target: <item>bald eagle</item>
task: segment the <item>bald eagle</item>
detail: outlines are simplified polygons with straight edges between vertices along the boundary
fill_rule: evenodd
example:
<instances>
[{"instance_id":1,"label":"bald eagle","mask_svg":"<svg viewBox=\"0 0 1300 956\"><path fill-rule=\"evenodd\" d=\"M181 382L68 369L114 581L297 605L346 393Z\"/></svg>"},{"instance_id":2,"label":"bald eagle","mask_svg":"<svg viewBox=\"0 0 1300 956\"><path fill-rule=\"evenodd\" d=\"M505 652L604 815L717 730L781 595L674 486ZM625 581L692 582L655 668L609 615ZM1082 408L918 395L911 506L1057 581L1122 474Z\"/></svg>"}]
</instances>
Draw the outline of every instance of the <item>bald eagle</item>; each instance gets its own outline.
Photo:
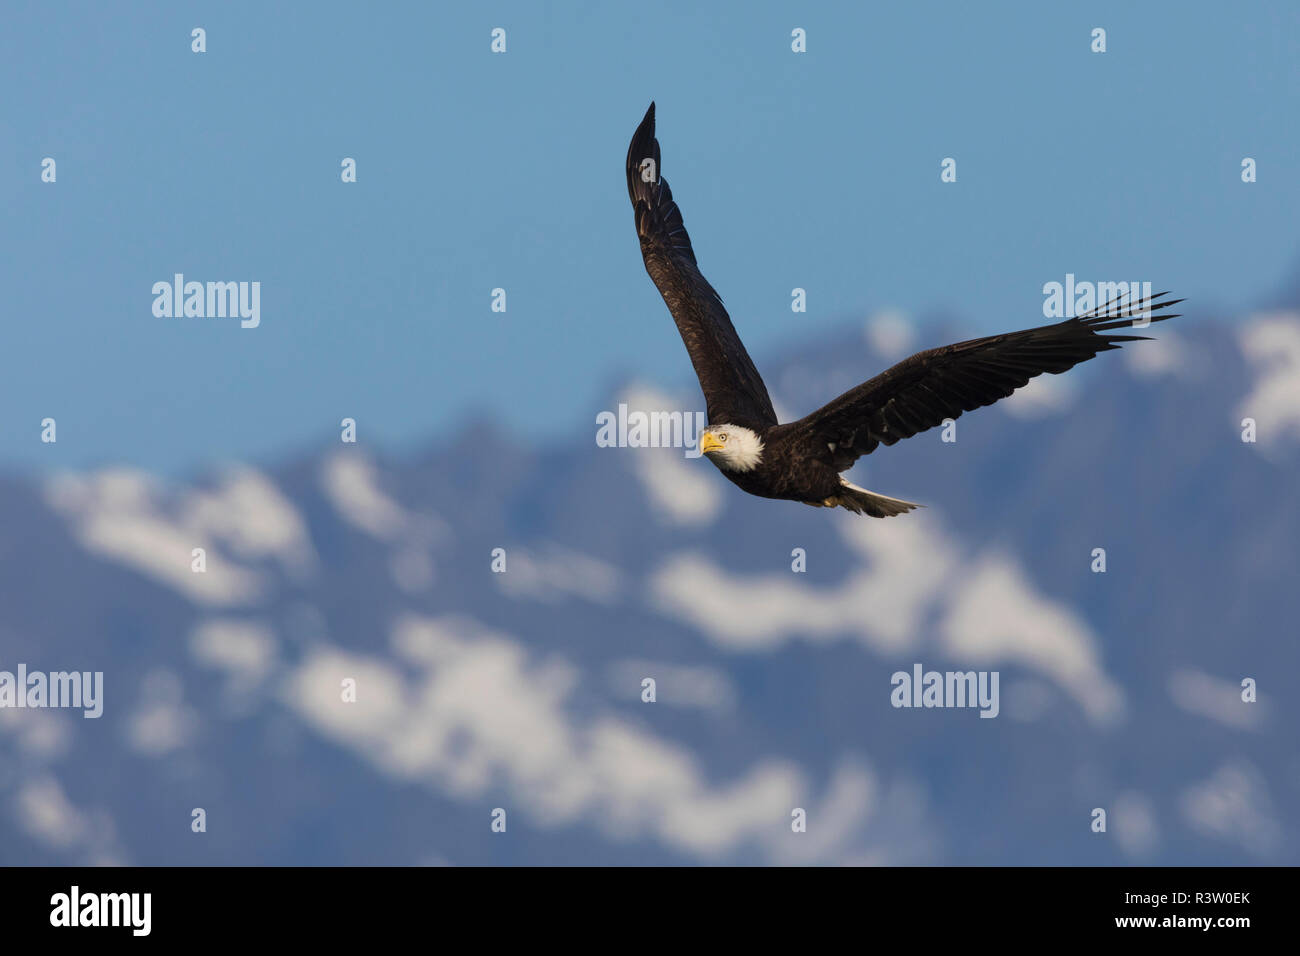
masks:
<instances>
[{"instance_id":1,"label":"bald eagle","mask_svg":"<svg viewBox=\"0 0 1300 956\"><path fill-rule=\"evenodd\" d=\"M841 476L860 457L1007 396L1043 372L1058 374L1124 342L1148 336L1106 334L1143 318L1153 322L1178 317L1166 311L1183 299L1170 300L1167 293L1106 303L1091 312L1052 325L981 338L919 352L795 422L780 425L762 379L746 351L719 296L700 271L680 211L662 174L660 148L655 133L655 107L652 101L631 142L626 159L627 183L645 267L668 306L689 354L706 401L708 426L700 435L698 448L735 484L750 494L822 507L839 507L880 519L908 512L920 505L860 488Z\"/></svg>"}]
</instances>

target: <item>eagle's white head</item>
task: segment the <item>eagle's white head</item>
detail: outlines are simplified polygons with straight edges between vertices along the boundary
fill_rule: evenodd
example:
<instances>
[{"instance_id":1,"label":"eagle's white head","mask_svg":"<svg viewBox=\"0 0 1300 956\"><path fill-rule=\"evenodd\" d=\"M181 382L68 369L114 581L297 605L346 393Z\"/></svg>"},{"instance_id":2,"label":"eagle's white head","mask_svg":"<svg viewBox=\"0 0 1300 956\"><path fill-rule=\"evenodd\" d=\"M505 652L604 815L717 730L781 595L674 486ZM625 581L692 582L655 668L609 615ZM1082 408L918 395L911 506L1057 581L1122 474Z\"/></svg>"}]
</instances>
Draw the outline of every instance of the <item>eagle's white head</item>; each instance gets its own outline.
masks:
<instances>
[{"instance_id":1,"label":"eagle's white head","mask_svg":"<svg viewBox=\"0 0 1300 956\"><path fill-rule=\"evenodd\" d=\"M701 453L708 456L719 468L728 471L745 472L753 470L761 462L764 446L756 432L742 426L720 424L711 426L700 434L698 446Z\"/></svg>"}]
</instances>

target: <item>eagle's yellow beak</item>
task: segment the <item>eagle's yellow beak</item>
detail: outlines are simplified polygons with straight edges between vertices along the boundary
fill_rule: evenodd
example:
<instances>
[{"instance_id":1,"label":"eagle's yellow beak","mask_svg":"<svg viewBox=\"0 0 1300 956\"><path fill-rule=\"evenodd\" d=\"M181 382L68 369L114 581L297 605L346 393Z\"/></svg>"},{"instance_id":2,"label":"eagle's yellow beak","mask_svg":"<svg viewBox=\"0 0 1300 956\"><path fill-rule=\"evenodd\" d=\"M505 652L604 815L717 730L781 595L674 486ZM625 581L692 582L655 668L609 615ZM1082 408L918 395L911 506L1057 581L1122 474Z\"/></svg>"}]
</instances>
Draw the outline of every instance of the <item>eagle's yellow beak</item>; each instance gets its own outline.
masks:
<instances>
[{"instance_id":1,"label":"eagle's yellow beak","mask_svg":"<svg viewBox=\"0 0 1300 956\"><path fill-rule=\"evenodd\" d=\"M710 431L704 431L699 438L699 449L701 454L707 454L713 451L717 451L723 449L723 445Z\"/></svg>"}]
</instances>

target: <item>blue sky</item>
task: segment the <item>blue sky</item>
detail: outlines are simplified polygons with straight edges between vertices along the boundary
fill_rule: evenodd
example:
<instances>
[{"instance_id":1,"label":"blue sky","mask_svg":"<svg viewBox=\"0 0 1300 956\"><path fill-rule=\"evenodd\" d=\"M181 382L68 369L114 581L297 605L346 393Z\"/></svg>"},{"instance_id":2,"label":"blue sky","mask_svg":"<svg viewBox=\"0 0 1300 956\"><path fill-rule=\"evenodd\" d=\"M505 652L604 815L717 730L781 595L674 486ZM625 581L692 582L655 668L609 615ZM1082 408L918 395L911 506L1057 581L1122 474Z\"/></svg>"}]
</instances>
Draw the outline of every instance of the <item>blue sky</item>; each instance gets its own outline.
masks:
<instances>
[{"instance_id":1,"label":"blue sky","mask_svg":"<svg viewBox=\"0 0 1300 956\"><path fill-rule=\"evenodd\" d=\"M1043 283L1064 278L1149 280L1194 298L1193 314L1218 321L1269 296L1295 268L1300 180L1300 6L1293 3L869 4L277 4L8 4L0 45L0 196L8 228L0 232L7 315L0 329L0 469L25 470L121 463L178 473L237 458L267 462L336 437L343 416L357 418L361 441L397 451L451 431L471 413L487 413L539 441L588 432L618 375L689 384L690 366L665 308L642 268L622 178L625 147L649 100L657 100L665 173L682 207L699 259L759 362L792 341L893 306L913 315L951 311L979 332L1040 325ZM191 279L260 281L262 320L255 330L228 319L155 318L151 286L179 271ZM42 418L58 420L57 445L39 442ZM340 183L341 158L357 159L358 183ZM1090 30L1107 29L1108 53L1090 53ZM790 312L790 289L807 289L808 313ZM508 53L490 53L490 30L506 28ZM1240 161L1256 158L1260 181L1242 184ZM958 182L941 184L939 162L957 159ZM190 30L206 28L208 52L190 52ZM58 183L39 181L43 157L57 160ZM790 30L807 30L808 53L791 53ZM492 288L507 289L508 312L490 311Z\"/></svg>"}]
</instances>

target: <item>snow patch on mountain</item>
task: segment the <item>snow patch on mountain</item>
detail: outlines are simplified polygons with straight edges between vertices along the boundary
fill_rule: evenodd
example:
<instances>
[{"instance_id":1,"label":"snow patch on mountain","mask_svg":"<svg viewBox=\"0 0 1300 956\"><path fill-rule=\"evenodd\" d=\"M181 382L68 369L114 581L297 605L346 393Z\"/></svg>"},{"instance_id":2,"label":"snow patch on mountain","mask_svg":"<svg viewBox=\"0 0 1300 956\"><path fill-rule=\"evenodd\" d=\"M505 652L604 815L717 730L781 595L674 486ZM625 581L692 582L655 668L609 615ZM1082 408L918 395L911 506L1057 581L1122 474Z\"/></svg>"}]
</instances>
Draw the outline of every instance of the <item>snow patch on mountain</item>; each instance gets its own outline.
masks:
<instances>
[{"instance_id":1,"label":"snow patch on mountain","mask_svg":"<svg viewBox=\"0 0 1300 956\"><path fill-rule=\"evenodd\" d=\"M1156 327L1158 331L1149 341L1132 343L1124 347L1121 352L1125 365L1132 374L1142 378L1158 378L1164 376L1187 376L1199 370L1200 359L1185 339L1162 324Z\"/></svg>"},{"instance_id":2,"label":"snow patch on mountain","mask_svg":"<svg viewBox=\"0 0 1300 956\"><path fill-rule=\"evenodd\" d=\"M687 459L684 447L620 448L617 453L625 456L630 470L637 476L654 511L666 525L706 527L718 518L723 506L723 488L707 470L713 466L699 458ZM683 428L684 436L692 447L698 438L690 405L675 397L644 385L629 386L620 399L632 410L651 411L680 411L684 419L692 415L690 428Z\"/></svg>"},{"instance_id":3,"label":"snow patch on mountain","mask_svg":"<svg viewBox=\"0 0 1300 956\"><path fill-rule=\"evenodd\" d=\"M916 336L915 328L903 312L896 310L882 310L869 317L864 329L864 336L869 346L883 358L889 361L898 361L913 350Z\"/></svg>"},{"instance_id":4,"label":"snow patch on mountain","mask_svg":"<svg viewBox=\"0 0 1300 956\"><path fill-rule=\"evenodd\" d=\"M320 484L323 492L341 517L352 526L380 540L388 541L397 538L409 524L408 514L398 503L381 490L376 466L360 452L335 452L323 462L320 472Z\"/></svg>"},{"instance_id":5,"label":"snow patch on mountain","mask_svg":"<svg viewBox=\"0 0 1300 956\"><path fill-rule=\"evenodd\" d=\"M138 753L152 757L161 757L188 746L198 726L198 714L185 703L182 677L177 673L167 668L155 668L145 675L142 681L140 696L133 711L126 720L129 745Z\"/></svg>"},{"instance_id":6,"label":"snow patch on mountain","mask_svg":"<svg viewBox=\"0 0 1300 956\"><path fill-rule=\"evenodd\" d=\"M985 663L1011 662L1030 668L1072 694L1095 723L1112 723L1123 715L1123 693L1101 667L1097 639L1073 611L1038 594L1018 564L1006 556L987 556L963 562L957 543L944 535L933 521L919 519L908 522L858 522L844 526L845 540L864 557L864 564L850 570L841 584L830 587L809 585L788 570L765 575L735 575L701 554L674 554L653 574L650 588L663 611L690 622L721 648L743 652L770 652L798 638L820 644L850 637L886 656L920 645L928 615L943 613L939 629L944 649L958 660Z\"/></svg>"},{"instance_id":7,"label":"snow patch on mountain","mask_svg":"<svg viewBox=\"0 0 1300 956\"><path fill-rule=\"evenodd\" d=\"M20 783L12 799L11 808L18 827L29 837L60 854L62 860L70 856L79 864L97 866L120 866L126 863L117 839L116 827L110 814L101 808L85 809L76 805L58 779L51 773L41 772Z\"/></svg>"},{"instance_id":8,"label":"snow patch on mountain","mask_svg":"<svg viewBox=\"0 0 1300 956\"><path fill-rule=\"evenodd\" d=\"M82 840L89 826L88 820L72 803L56 778L47 773L26 781L19 789L15 798L15 811L20 825L28 835L54 848L69 849Z\"/></svg>"},{"instance_id":9,"label":"snow patch on mountain","mask_svg":"<svg viewBox=\"0 0 1300 956\"><path fill-rule=\"evenodd\" d=\"M641 701L642 682L649 677L655 681L656 702L671 707L697 709L717 714L726 714L734 711L737 703L737 692L733 682L726 672L714 667L699 665L674 664L660 661L630 659L615 662L608 667L608 678L611 694L616 699Z\"/></svg>"},{"instance_id":10,"label":"snow patch on mountain","mask_svg":"<svg viewBox=\"0 0 1300 956\"><path fill-rule=\"evenodd\" d=\"M1237 424L1245 417L1255 418L1258 426L1257 443L1266 448L1276 447L1287 437L1300 442L1300 315L1288 312L1265 315L1254 319L1241 331L1239 339L1243 353L1256 368L1257 378L1251 391L1237 407Z\"/></svg>"},{"instance_id":11,"label":"snow patch on mountain","mask_svg":"<svg viewBox=\"0 0 1300 956\"><path fill-rule=\"evenodd\" d=\"M1256 767L1244 760L1231 760L1221 765L1209 778L1185 789L1179 799L1179 806L1184 817L1191 826L1206 836L1231 843L1258 857L1267 857L1278 851L1282 830L1275 817L1273 803L1265 780Z\"/></svg>"},{"instance_id":12,"label":"snow patch on mountain","mask_svg":"<svg viewBox=\"0 0 1300 956\"><path fill-rule=\"evenodd\" d=\"M1171 673L1168 683L1168 691L1173 702L1183 710L1209 719L1231 728L1241 730L1258 729L1263 721L1265 703L1259 701L1248 703L1241 700L1242 688L1235 682L1217 678L1195 669L1183 668Z\"/></svg>"},{"instance_id":13,"label":"snow patch on mountain","mask_svg":"<svg viewBox=\"0 0 1300 956\"><path fill-rule=\"evenodd\" d=\"M1050 374L1042 374L1029 380L1028 384L1001 401L997 406L1012 417L1027 420L1038 419L1062 412L1073 405L1077 394L1077 387L1063 376Z\"/></svg>"},{"instance_id":14,"label":"snow patch on mountain","mask_svg":"<svg viewBox=\"0 0 1300 956\"><path fill-rule=\"evenodd\" d=\"M69 521L74 535L87 550L119 562L176 591L197 604L215 606L248 604L263 594L263 583L257 574L224 556L218 542L225 541L248 553L263 553L284 546L285 538L261 536L245 527L245 522L258 520L258 509L244 510L242 522L229 517L213 517L212 509L194 498L183 502L172 517L163 512L161 492L151 476L137 470L116 468L80 475L64 474L51 479L44 488L47 504ZM206 571L196 572L192 568L194 548L203 548L206 553ZM291 543L290 564L302 558L297 540Z\"/></svg>"},{"instance_id":15,"label":"snow patch on mountain","mask_svg":"<svg viewBox=\"0 0 1300 956\"><path fill-rule=\"evenodd\" d=\"M556 603L573 595L596 604L611 605L618 599L623 585L621 572L613 566L594 558L557 545L548 545L540 552L519 548L506 548L506 570L493 576L500 590L506 597Z\"/></svg>"},{"instance_id":16,"label":"snow patch on mountain","mask_svg":"<svg viewBox=\"0 0 1300 956\"><path fill-rule=\"evenodd\" d=\"M277 558L291 574L302 580L315 570L318 560L303 518L295 507L266 476L250 468L241 467L228 473L216 489L195 491L183 497L178 520L187 527L201 528L226 543L234 554L247 559Z\"/></svg>"},{"instance_id":17,"label":"snow patch on mountain","mask_svg":"<svg viewBox=\"0 0 1300 956\"><path fill-rule=\"evenodd\" d=\"M276 656L276 640L269 626L256 622L237 619L210 619L200 622L190 637L190 649L196 661L208 667L224 672L232 684L240 688L251 688L261 683L273 669Z\"/></svg>"},{"instance_id":18,"label":"snow patch on mountain","mask_svg":"<svg viewBox=\"0 0 1300 956\"><path fill-rule=\"evenodd\" d=\"M1018 562L1004 554L987 554L967 563L954 581L955 587L939 630L946 650L956 659L988 664L1008 662L1039 672L1073 695L1095 724L1116 724L1124 715L1124 697L1119 685L1107 676L1101 664L1099 642L1081 618L1073 610L1038 593Z\"/></svg>"},{"instance_id":19,"label":"snow patch on mountain","mask_svg":"<svg viewBox=\"0 0 1300 956\"><path fill-rule=\"evenodd\" d=\"M1160 843L1160 833L1155 806L1148 796L1138 791L1126 790L1115 796L1110 815L1111 831L1124 853L1131 858L1142 859L1154 852Z\"/></svg>"},{"instance_id":20,"label":"snow patch on mountain","mask_svg":"<svg viewBox=\"0 0 1300 956\"><path fill-rule=\"evenodd\" d=\"M810 586L789 569L762 575L736 575L699 553L671 554L650 578L653 600L667 613L693 624L718 646L737 652L767 652L798 638L824 644L850 635L885 654L910 646L916 639L925 613L938 594L946 573L956 562L956 546L929 521L872 522L869 530L861 518L856 525L840 525L846 541L866 562L849 570L842 583L831 587ZM815 551L807 560L817 561Z\"/></svg>"},{"instance_id":21,"label":"snow patch on mountain","mask_svg":"<svg viewBox=\"0 0 1300 956\"><path fill-rule=\"evenodd\" d=\"M656 839L680 851L708 859L751 843L773 860L780 857L779 842L788 841L790 813L809 789L803 773L787 760L763 759L732 781L710 785L696 756L688 748L611 713L577 720L566 712L566 701L580 674L571 663L552 657L537 663L520 642L466 620L409 616L396 623L391 636L395 650L408 666L400 668L380 659L332 648L315 651L291 674L284 687L284 699L318 732L351 749L388 775L423 782L466 802L489 800L483 804L485 839L489 811L509 794L505 808L543 829L592 823L617 840ZM339 688L346 677L356 680L356 703L342 701ZM858 815L852 792L839 794L840 815Z\"/></svg>"}]
</instances>

